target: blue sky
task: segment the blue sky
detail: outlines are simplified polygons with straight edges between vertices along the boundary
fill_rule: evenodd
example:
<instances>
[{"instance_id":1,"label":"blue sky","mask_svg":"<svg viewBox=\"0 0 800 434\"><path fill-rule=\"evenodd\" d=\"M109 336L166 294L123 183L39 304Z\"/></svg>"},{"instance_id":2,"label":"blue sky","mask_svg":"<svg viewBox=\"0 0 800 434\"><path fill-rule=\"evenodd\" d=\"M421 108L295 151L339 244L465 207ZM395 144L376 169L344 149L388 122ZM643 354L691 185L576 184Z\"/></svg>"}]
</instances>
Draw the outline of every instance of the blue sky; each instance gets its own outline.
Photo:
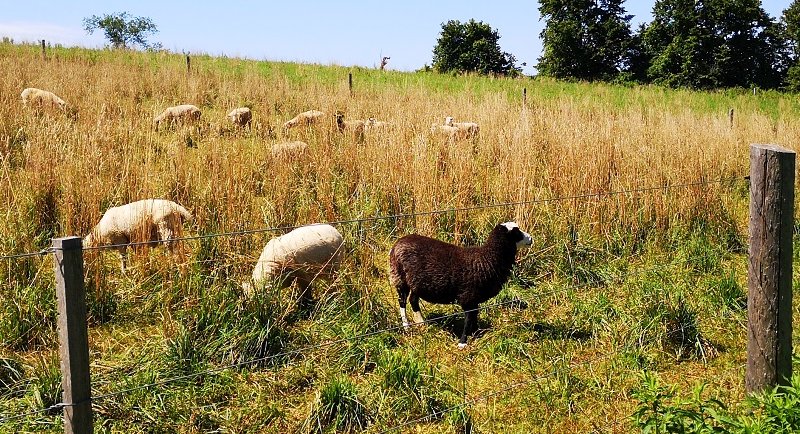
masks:
<instances>
[{"instance_id":1,"label":"blue sky","mask_svg":"<svg viewBox=\"0 0 800 434\"><path fill-rule=\"evenodd\" d=\"M387 68L408 71L431 63L432 52L443 22L453 19L466 21L472 18L487 23L499 32L501 49L516 56L518 63L527 62L524 73L531 74L541 52L540 33L544 25L538 11L538 2L517 0L477 1L473 0L335 1L308 0L302 1L261 2L232 0L205 2L139 0L135 2L103 1L98 0L66 2L30 0L4 2L0 16L0 36L9 36L17 42L44 40L69 46L103 47L106 43L101 31L88 36L82 27L83 17L125 11L132 15L152 18L160 31L149 39L172 51L244 57L259 60L279 60L342 65L377 66L381 55L392 57ZM649 21L654 0L637 1L629 0L624 4L636 23ZM765 0L762 5L771 16L778 17L789 4L789 0Z\"/></svg>"}]
</instances>

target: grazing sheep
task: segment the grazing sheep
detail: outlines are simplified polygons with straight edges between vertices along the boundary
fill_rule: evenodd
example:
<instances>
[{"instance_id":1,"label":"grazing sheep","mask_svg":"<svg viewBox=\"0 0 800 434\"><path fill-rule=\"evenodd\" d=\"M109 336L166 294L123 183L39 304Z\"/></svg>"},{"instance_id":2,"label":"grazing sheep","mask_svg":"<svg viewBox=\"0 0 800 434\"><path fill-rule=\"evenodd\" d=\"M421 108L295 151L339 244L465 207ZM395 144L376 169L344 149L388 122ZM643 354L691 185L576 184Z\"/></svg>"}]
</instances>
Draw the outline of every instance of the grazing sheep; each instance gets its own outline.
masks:
<instances>
[{"instance_id":1,"label":"grazing sheep","mask_svg":"<svg viewBox=\"0 0 800 434\"><path fill-rule=\"evenodd\" d=\"M277 143L272 146L271 150L273 158L291 158L299 155L304 154L308 146L305 142L299 141L293 141L291 142Z\"/></svg>"},{"instance_id":2,"label":"grazing sheep","mask_svg":"<svg viewBox=\"0 0 800 434\"><path fill-rule=\"evenodd\" d=\"M507 222L498 225L492 230L485 245L476 247L460 247L428 237L414 234L403 237L397 241L390 251L390 282L397 289L402 323L407 328L409 324L406 315L406 299L411 304L414 322L418 324L423 322L419 304L420 298L431 303L443 304L458 303L465 312L464 328L457 348L462 349L466 346L468 336L472 333L477 324L479 304L497 295L509 277L513 266L518 247L531 245L532 241L530 235L520 230L515 222Z\"/></svg>"},{"instance_id":3,"label":"grazing sheep","mask_svg":"<svg viewBox=\"0 0 800 434\"><path fill-rule=\"evenodd\" d=\"M358 120L344 121L344 114L340 112L336 112L335 116L337 127L340 132L352 134L357 140L361 141L363 138L366 126L366 122L362 120Z\"/></svg>"},{"instance_id":4,"label":"grazing sheep","mask_svg":"<svg viewBox=\"0 0 800 434\"><path fill-rule=\"evenodd\" d=\"M37 88L27 88L22 91L21 96L23 105L27 106L48 107L54 107L66 112L68 104L62 99L53 93L49 91L42 90Z\"/></svg>"},{"instance_id":5,"label":"grazing sheep","mask_svg":"<svg viewBox=\"0 0 800 434\"><path fill-rule=\"evenodd\" d=\"M252 273L252 281L255 288L263 285L269 278L283 277L282 286L287 287L296 279L304 298L309 298L308 289L313 280L317 278L330 279L332 273L338 270L342 255L343 237L337 229L327 224L313 224L297 228L281 236L273 238L266 244Z\"/></svg>"},{"instance_id":6,"label":"grazing sheep","mask_svg":"<svg viewBox=\"0 0 800 434\"><path fill-rule=\"evenodd\" d=\"M185 104L166 108L163 112L154 118L153 122L156 130L158 130L162 122L166 122L170 124L177 122L181 122L191 124L200 120L201 112L198 107L190 104Z\"/></svg>"},{"instance_id":7,"label":"grazing sheep","mask_svg":"<svg viewBox=\"0 0 800 434\"><path fill-rule=\"evenodd\" d=\"M240 127L250 127L252 119L252 112L250 108L246 107L239 107L231 111L226 115L229 120L236 125Z\"/></svg>"},{"instance_id":8,"label":"grazing sheep","mask_svg":"<svg viewBox=\"0 0 800 434\"><path fill-rule=\"evenodd\" d=\"M388 127L390 122L375 120L377 119L373 117L369 117L365 122L365 131L376 130L380 130Z\"/></svg>"},{"instance_id":9,"label":"grazing sheep","mask_svg":"<svg viewBox=\"0 0 800 434\"><path fill-rule=\"evenodd\" d=\"M436 124L431 125L431 132L435 134L441 134L449 139L460 139L466 137L466 132L454 126L442 125Z\"/></svg>"},{"instance_id":10,"label":"grazing sheep","mask_svg":"<svg viewBox=\"0 0 800 434\"><path fill-rule=\"evenodd\" d=\"M286 130L293 128L297 126L308 126L319 122L324 116L324 112L316 110L310 110L298 114L298 115L283 124L283 129Z\"/></svg>"},{"instance_id":11,"label":"grazing sheep","mask_svg":"<svg viewBox=\"0 0 800 434\"><path fill-rule=\"evenodd\" d=\"M480 132L480 128L478 124L473 122L453 122L453 118L449 116L445 118L445 125L449 127L454 127L464 132L463 135L466 138L473 138L477 136Z\"/></svg>"},{"instance_id":12,"label":"grazing sheep","mask_svg":"<svg viewBox=\"0 0 800 434\"><path fill-rule=\"evenodd\" d=\"M124 273L126 266L127 244L134 243L153 243L164 242L173 254L176 243L173 239L181 237L183 220L191 220L192 216L185 208L174 202L163 199L145 199L120 206L110 208L104 213L99 222L84 239L83 244L87 247L113 246L121 253L121 268Z\"/></svg>"}]
</instances>

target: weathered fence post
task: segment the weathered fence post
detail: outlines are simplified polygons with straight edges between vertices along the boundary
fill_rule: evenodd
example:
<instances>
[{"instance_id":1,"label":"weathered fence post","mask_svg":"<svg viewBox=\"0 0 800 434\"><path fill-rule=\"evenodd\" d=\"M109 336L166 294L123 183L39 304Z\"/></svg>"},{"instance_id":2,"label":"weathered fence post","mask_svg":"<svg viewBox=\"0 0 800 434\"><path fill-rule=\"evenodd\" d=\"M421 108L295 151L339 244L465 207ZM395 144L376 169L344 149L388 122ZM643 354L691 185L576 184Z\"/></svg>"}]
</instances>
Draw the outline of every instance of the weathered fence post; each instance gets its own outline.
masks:
<instances>
[{"instance_id":1,"label":"weathered fence post","mask_svg":"<svg viewBox=\"0 0 800 434\"><path fill-rule=\"evenodd\" d=\"M734 109L730 107L728 115L729 117L730 127L733 128L734 124Z\"/></svg>"},{"instance_id":2,"label":"weathered fence post","mask_svg":"<svg viewBox=\"0 0 800 434\"><path fill-rule=\"evenodd\" d=\"M82 240L78 237L66 237L52 240L58 309L58 332L60 344L59 349L63 391L64 415L64 430L66 434L93 433L89 366L88 334L86 318L86 301L83 277Z\"/></svg>"},{"instance_id":3,"label":"weathered fence post","mask_svg":"<svg viewBox=\"0 0 800 434\"><path fill-rule=\"evenodd\" d=\"M526 108L527 106L527 89L525 88L523 88L522 97L523 104L523 108Z\"/></svg>"},{"instance_id":4,"label":"weathered fence post","mask_svg":"<svg viewBox=\"0 0 800 434\"><path fill-rule=\"evenodd\" d=\"M758 392L776 385L790 383L792 367L792 242L794 211L795 152L776 145L752 144L750 148L750 201L748 279L748 329L747 360L745 384L748 393Z\"/></svg>"},{"instance_id":5,"label":"weathered fence post","mask_svg":"<svg viewBox=\"0 0 800 434\"><path fill-rule=\"evenodd\" d=\"M41 41L41 54L43 62L45 59L46 61L46 42L43 38Z\"/></svg>"},{"instance_id":6,"label":"weathered fence post","mask_svg":"<svg viewBox=\"0 0 800 434\"><path fill-rule=\"evenodd\" d=\"M191 60L189 55L186 55L186 59L187 75L190 75L191 71Z\"/></svg>"},{"instance_id":7,"label":"weathered fence post","mask_svg":"<svg viewBox=\"0 0 800 434\"><path fill-rule=\"evenodd\" d=\"M352 73L348 73L348 84L350 95L351 97L353 93L353 80Z\"/></svg>"}]
</instances>

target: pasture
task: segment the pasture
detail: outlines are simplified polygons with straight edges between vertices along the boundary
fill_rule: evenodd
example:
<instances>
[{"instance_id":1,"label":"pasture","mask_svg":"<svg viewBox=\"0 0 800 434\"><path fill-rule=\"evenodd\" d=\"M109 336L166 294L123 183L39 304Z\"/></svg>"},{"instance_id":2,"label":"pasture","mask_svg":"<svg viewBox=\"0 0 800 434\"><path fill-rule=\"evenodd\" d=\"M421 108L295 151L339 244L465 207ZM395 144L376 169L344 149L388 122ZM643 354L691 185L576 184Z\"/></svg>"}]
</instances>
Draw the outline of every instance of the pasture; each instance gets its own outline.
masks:
<instances>
[{"instance_id":1,"label":"pasture","mask_svg":"<svg viewBox=\"0 0 800 434\"><path fill-rule=\"evenodd\" d=\"M189 72L183 56L166 53L53 48L43 60L37 46L1 43L0 58L0 256L41 251L53 237L87 234L107 208L146 198L165 198L181 204L193 213L179 259L159 247L135 253L123 275L114 251L86 251L85 260L95 432L505 432L631 432L645 372L689 397L703 383L702 396L719 399L735 411L744 401L745 321L749 143L775 143L794 149L800 133L800 102L792 95L730 91L714 93L529 79L500 79L193 56ZM533 246L521 252L509 284L480 314L479 331L464 351L455 349L464 318L457 306L422 305L427 325L403 332L395 293L388 281L388 250L401 235L419 233L463 245L481 244L495 223L514 220L533 237ZM0 259L0 418L34 411L61 402L52 259L44 256ZM246 300L241 290L266 242L289 227L335 221L346 242L342 268L332 281L314 284L313 303L300 305L296 288L263 291ZM0 423L0 432L60 432L62 421L58 411L37 413ZM165 107L192 103L202 110L200 124L155 130L152 121ZM54 91L75 111L24 109L19 94L27 86ZM375 118L391 124L358 140L336 130L334 115L339 110L349 119ZM478 138L451 141L430 131L447 117L481 124ZM283 131L282 123L311 108L329 115L319 126ZM254 116L250 130L235 129L224 117L232 108L250 106ZM304 154L280 158L271 153L272 144L296 139L309 144Z\"/></svg>"}]
</instances>

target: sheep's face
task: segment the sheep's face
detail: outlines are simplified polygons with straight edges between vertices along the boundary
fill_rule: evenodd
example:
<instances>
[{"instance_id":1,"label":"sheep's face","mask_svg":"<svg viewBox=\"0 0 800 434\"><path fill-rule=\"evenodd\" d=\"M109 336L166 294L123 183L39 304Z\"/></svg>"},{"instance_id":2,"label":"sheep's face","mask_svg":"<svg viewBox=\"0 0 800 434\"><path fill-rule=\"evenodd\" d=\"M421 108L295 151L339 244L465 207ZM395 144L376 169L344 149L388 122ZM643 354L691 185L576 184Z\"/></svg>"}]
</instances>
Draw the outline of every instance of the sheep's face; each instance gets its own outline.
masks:
<instances>
[{"instance_id":1,"label":"sheep's face","mask_svg":"<svg viewBox=\"0 0 800 434\"><path fill-rule=\"evenodd\" d=\"M453 125L453 117L449 117L449 116L445 118L445 122L444 125L451 126Z\"/></svg>"},{"instance_id":2,"label":"sheep's face","mask_svg":"<svg viewBox=\"0 0 800 434\"><path fill-rule=\"evenodd\" d=\"M517 248L530 246L532 243L532 239L530 234L520 230L518 226L515 222L507 222L500 225L503 226L508 230L509 235L512 239L516 241Z\"/></svg>"}]
</instances>

